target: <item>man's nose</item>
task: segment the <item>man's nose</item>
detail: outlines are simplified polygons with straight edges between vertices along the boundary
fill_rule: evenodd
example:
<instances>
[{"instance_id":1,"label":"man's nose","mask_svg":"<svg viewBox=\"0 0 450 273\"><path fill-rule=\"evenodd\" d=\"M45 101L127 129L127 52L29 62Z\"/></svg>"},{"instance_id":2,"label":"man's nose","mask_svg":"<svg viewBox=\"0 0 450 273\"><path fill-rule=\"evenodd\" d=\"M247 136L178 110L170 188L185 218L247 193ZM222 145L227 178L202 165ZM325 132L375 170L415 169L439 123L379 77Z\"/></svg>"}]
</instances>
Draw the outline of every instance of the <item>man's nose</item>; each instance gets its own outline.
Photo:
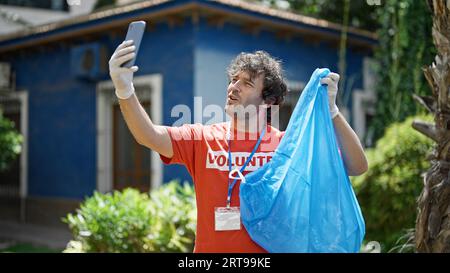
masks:
<instances>
[{"instance_id":1,"label":"man's nose","mask_svg":"<svg viewBox=\"0 0 450 273\"><path fill-rule=\"evenodd\" d=\"M241 81L239 80L234 83L231 83L230 91L231 91L234 92L232 91L239 92L240 94Z\"/></svg>"}]
</instances>

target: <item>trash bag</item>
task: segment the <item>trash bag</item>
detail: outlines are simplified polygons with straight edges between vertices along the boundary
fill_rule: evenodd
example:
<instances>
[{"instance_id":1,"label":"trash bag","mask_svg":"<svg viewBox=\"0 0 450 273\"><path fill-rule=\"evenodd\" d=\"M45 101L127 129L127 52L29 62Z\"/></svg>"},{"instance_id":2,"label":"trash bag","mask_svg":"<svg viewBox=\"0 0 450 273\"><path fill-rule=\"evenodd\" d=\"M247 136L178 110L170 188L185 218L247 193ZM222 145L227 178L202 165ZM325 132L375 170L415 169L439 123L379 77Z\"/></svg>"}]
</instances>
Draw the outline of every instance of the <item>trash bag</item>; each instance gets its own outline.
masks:
<instances>
[{"instance_id":1,"label":"trash bag","mask_svg":"<svg viewBox=\"0 0 450 273\"><path fill-rule=\"evenodd\" d=\"M254 241L269 252L293 253L318 252L359 252L365 232L364 220L358 203L339 152L333 125L329 111L327 90L326 85L320 84L320 79L329 74L330 70L325 68L315 70L301 95L291 117L284 136L270 161L259 169L246 175L240 185L240 202L242 222L253 241Z\"/></svg>"}]
</instances>

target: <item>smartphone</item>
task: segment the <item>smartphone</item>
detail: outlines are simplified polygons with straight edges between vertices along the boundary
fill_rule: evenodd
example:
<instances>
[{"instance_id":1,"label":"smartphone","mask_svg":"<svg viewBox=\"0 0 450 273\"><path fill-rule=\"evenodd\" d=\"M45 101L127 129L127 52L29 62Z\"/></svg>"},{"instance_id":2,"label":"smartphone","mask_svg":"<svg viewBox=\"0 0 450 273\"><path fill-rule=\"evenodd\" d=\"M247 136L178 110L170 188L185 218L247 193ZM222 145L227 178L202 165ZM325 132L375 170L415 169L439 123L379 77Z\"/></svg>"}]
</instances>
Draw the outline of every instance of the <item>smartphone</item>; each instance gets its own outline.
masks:
<instances>
[{"instance_id":1,"label":"smartphone","mask_svg":"<svg viewBox=\"0 0 450 273\"><path fill-rule=\"evenodd\" d=\"M125 41L129 40L133 40L134 41L135 51L135 57L129 61L125 62L122 66L123 67L128 67L128 68L132 67L135 63L136 59L139 49L140 45L145 29L146 25L146 21L136 21L130 23L128 29Z\"/></svg>"}]
</instances>

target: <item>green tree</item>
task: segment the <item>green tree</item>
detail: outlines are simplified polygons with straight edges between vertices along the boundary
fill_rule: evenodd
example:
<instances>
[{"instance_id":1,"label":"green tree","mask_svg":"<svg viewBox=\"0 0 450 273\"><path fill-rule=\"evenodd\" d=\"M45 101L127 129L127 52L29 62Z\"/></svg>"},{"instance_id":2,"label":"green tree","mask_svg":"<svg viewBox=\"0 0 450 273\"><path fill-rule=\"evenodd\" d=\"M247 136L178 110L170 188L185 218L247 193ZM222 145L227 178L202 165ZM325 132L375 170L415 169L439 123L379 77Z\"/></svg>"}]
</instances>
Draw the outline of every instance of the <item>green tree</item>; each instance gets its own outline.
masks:
<instances>
[{"instance_id":1,"label":"green tree","mask_svg":"<svg viewBox=\"0 0 450 273\"><path fill-rule=\"evenodd\" d=\"M343 20L343 14L345 14L345 0L332 1L326 0L283 0L289 4L288 9L301 14L318 18L341 24ZM349 12L349 26L361 28L368 30L376 30L379 25L376 14L376 10L381 7L374 5L370 5L364 0L358 1L350 1ZM257 0L257 2L265 2L277 7L278 0Z\"/></svg>"},{"instance_id":2,"label":"green tree","mask_svg":"<svg viewBox=\"0 0 450 273\"><path fill-rule=\"evenodd\" d=\"M378 11L378 19L381 26L377 32L379 39L379 46L374 54L378 65L375 69L378 77L378 83L376 89L377 100L375 117L369 128L368 134L375 140L382 136L386 127L391 123L404 120L408 116L423 112L413 100L413 94L422 95L426 93L427 84L421 69L422 65L432 61L435 53L431 37L432 18L429 10L426 5L425 1L407 0L386 0Z\"/></svg>"}]
</instances>

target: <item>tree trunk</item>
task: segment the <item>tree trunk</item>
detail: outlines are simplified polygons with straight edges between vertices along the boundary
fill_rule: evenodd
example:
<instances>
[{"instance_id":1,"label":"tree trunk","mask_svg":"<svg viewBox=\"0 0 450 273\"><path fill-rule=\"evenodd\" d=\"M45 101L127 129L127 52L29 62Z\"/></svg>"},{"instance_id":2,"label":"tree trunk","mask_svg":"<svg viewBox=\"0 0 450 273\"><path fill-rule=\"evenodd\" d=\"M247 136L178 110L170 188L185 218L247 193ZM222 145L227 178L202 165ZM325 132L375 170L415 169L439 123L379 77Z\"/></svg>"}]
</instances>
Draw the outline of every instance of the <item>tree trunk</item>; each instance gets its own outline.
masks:
<instances>
[{"instance_id":1,"label":"tree trunk","mask_svg":"<svg viewBox=\"0 0 450 273\"><path fill-rule=\"evenodd\" d=\"M416 100L435 116L435 124L427 124L419 121L412 123L415 129L434 140L436 144L428 158L431 162L431 166L424 176L424 188L418 200L418 215L416 221L415 243L417 252L443 252L450 253L450 134L450 54L450 0L427 0L433 15L433 38L437 51L435 61L431 66L423 68L425 77L432 90L432 97L421 96L415 96Z\"/></svg>"}]
</instances>

